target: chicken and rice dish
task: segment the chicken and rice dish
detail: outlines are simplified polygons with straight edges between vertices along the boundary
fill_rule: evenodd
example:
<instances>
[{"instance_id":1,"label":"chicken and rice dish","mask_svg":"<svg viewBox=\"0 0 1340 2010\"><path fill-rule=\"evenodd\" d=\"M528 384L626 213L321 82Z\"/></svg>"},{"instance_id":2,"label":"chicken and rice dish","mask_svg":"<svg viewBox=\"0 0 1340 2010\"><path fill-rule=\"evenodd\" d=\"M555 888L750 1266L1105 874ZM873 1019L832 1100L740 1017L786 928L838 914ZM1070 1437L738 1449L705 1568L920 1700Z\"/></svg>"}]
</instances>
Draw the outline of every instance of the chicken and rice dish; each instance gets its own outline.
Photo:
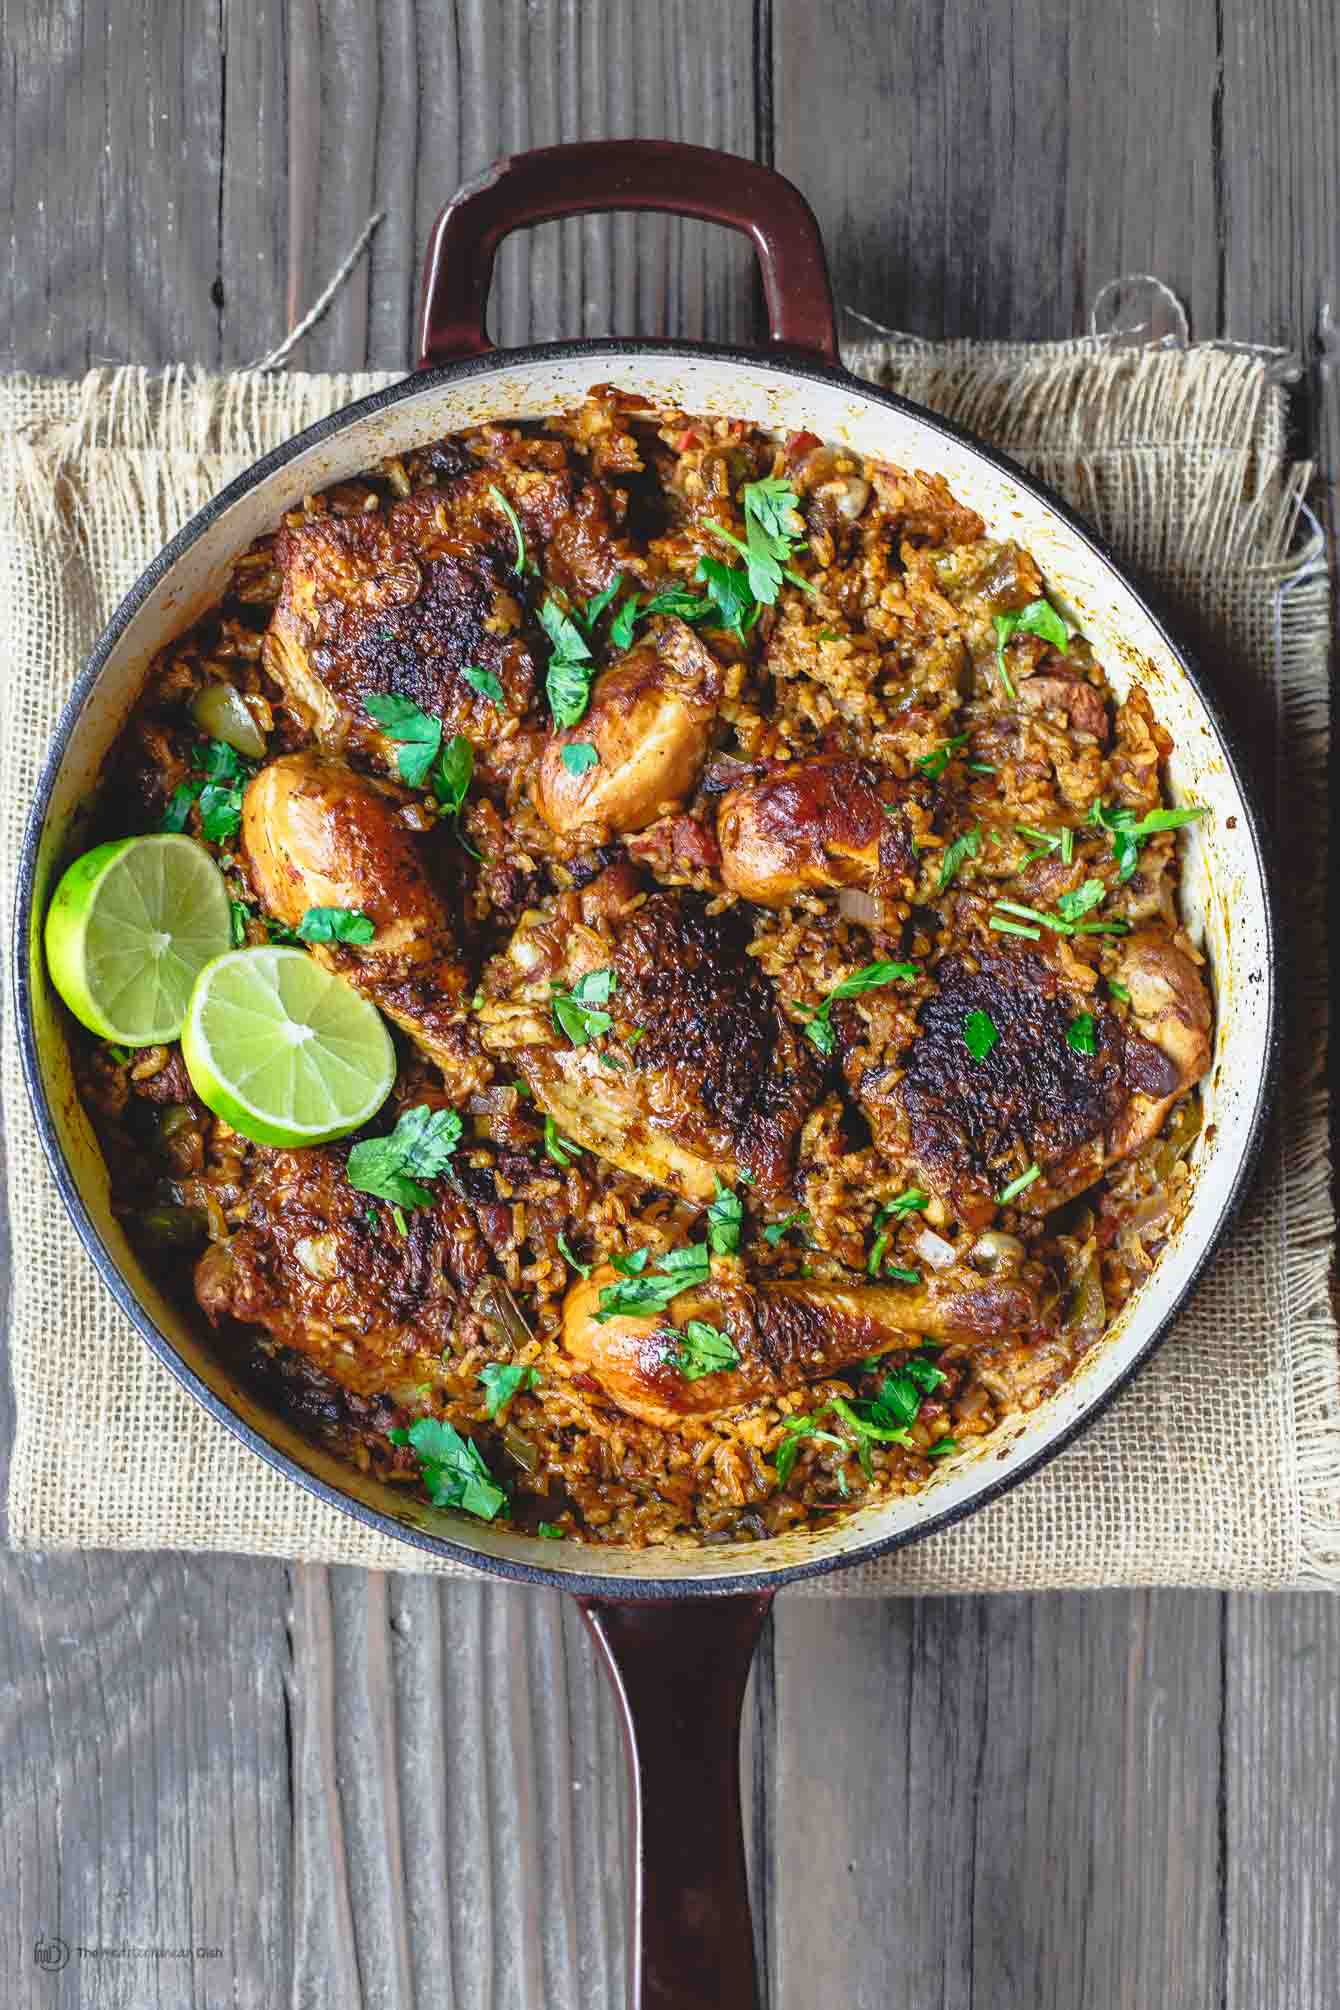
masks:
<instances>
[{"instance_id":1,"label":"chicken and rice dish","mask_svg":"<svg viewBox=\"0 0 1340 2010\"><path fill-rule=\"evenodd\" d=\"M154 663L99 798L105 832L180 830L205 845L226 879L236 945L295 944L374 1003L394 1031L396 1079L385 1108L351 1138L291 1150L250 1140L199 1099L177 1044L130 1051L75 1030L77 1070L129 1236L173 1291L195 1300L236 1369L340 1455L434 1501L535 1534L629 1544L763 1538L932 1481L938 1469L1059 1388L1150 1271L1184 1204L1213 1022L1203 962L1178 920L1178 829L1200 813L1164 795L1169 740L1137 682L1121 700L1028 554L956 501L941 477L873 462L817 439L655 408L608 387L554 421L489 424L433 443L307 500L240 559L221 603Z\"/></svg>"}]
</instances>

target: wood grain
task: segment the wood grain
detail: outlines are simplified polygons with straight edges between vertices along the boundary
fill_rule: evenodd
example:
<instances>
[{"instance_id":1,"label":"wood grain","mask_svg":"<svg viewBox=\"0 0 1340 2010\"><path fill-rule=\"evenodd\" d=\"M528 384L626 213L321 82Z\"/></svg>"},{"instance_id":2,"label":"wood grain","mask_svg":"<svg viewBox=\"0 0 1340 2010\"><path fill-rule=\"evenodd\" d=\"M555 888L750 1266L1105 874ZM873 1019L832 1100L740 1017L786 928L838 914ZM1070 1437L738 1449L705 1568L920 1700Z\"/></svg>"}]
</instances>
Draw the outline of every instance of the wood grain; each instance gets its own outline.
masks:
<instances>
[{"instance_id":1,"label":"wood grain","mask_svg":"<svg viewBox=\"0 0 1340 2010\"><path fill-rule=\"evenodd\" d=\"M1082 329L1098 286L1126 270L1159 272L1185 296L1197 332L1311 345L1299 427L1334 479L1340 428L1334 368L1314 338L1324 302L1340 315L1336 111L1340 90L1340 22L1319 0L1237 0L1149 9L1128 0L802 4L802 0L441 0L271 0L179 10L162 0L0 0L0 357L7 366L76 372L92 360L247 362L274 346L310 301L375 209L387 212L368 257L293 361L300 368L396 367L409 361L420 246L439 203L501 150L629 131L682 136L774 161L809 193L827 233L839 298L915 332L1046 338ZM230 1559L0 1557L0 2001L31 2005L617 2010L623 1999L627 1796L617 1726L577 1615L553 1596ZM1338 1607L1315 1599L1114 1594L1084 1598L783 1602L756 1664L744 1756L758 1943L773 2010L829 2001L997 2010L1223 2005L1223 2010L1312 2010L1330 1999L1337 1960ZM502 341L615 331L747 338L757 319L748 249L707 227L620 216L543 227L503 250L491 313ZM225 1948L219 1964L32 1968L37 1932L165 1945L189 1935Z\"/></svg>"}]
</instances>

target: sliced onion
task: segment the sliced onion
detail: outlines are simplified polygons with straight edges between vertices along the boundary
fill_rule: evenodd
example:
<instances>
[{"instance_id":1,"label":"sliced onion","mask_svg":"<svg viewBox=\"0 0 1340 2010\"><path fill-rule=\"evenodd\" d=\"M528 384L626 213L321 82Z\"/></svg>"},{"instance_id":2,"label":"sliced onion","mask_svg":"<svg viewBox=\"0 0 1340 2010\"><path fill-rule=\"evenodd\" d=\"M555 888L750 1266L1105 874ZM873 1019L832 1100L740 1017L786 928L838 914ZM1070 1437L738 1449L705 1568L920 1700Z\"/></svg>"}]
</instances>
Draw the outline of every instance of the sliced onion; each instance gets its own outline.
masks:
<instances>
[{"instance_id":1,"label":"sliced onion","mask_svg":"<svg viewBox=\"0 0 1340 2010\"><path fill-rule=\"evenodd\" d=\"M923 1227L914 1242L914 1249L928 1265L937 1270L946 1270L957 1261L957 1252L952 1244L928 1227Z\"/></svg>"},{"instance_id":2,"label":"sliced onion","mask_svg":"<svg viewBox=\"0 0 1340 2010\"><path fill-rule=\"evenodd\" d=\"M265 739L244 699L231 684L211 681L203 687L192 704L192 716L196 723L213 738L223 741L248 758L260 759L267 752Z\"/></svg>"},{"instance_id":3,"label":"sliced onion","mask_svg":"<svg viewBox=\"0 0 1340 2010\"><path fill-rule=\"evenodd\" d=\"M847 887L841 890L838 901L838 910L844 919L869 927L879 926L883 915L883 904L878 896L860 888Z\"/></svg>"}]
</instances>

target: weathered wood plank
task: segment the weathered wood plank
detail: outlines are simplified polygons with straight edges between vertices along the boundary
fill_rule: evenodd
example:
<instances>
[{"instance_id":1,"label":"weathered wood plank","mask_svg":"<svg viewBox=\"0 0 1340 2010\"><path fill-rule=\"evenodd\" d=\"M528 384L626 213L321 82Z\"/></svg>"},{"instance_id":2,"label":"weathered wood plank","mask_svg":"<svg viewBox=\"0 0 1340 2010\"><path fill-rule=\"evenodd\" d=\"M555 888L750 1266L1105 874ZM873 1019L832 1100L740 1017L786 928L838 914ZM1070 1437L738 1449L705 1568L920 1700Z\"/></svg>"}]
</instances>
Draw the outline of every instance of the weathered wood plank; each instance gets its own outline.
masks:
<instances>
[{"instance_id":1,"label":"weathered wood plank","mask_svg":"<svg viewBox=\"0 0 1340 2010\"><path fill-rule=\"evenodd\" d=\"M802 0L772 0L775 160L809 195L826 234L838 299L887 325L922 335L1046 339L1081 331L1098 288L1131 270L1159 273L1185 297L1199 333L1212 332L1218 317L1214 130L1215 16L1211 7L1060 6L1034 0L1000 10L965 0L915 0L892 9L876 0L819 10Z\"/></svg>"},{"instance_id":2,"label":"weathered wood plank","mask_svg":"<svg viewBox=\"0 0 1340 2010\"><path fill-rule=\"evenodd\" d=\"M1078 1600L1062 1596L934 1601L783 1602L775 1615L776 1746L771 1756L774 2002L788 2006L829 1999L838 1973L845 2001L917 2008L932 2000L952 2010L989 2002L993 2010L1070 2010L1073 2005L1199 2004L1211 2000L1218 1932L1218 1713L1222 1602L1215 1594L1112 1594Z\"/></svg>"},{"instance_id":3,"label":"weathered wood plank","mask_svg":"<svg viewBox=\"0 0 1340 2010\"><path fill-rule=\"evenodd\" d=\"M290 1822L285 1702L285 1588L282 1570L243 1559L215 1558L205 1566L168 1555L0 1559L0 1952L7 2005L97 2005L99 2010L234 2003L241 2010L271 2010L284 1998L290 1929ZM218 1958L193 1961L78 1954L78 1947L216 1948ZM72 1951L68 1966L55 1976L34 1966L36 1937L62 1938Z\"/></svg>"}]
</instances>

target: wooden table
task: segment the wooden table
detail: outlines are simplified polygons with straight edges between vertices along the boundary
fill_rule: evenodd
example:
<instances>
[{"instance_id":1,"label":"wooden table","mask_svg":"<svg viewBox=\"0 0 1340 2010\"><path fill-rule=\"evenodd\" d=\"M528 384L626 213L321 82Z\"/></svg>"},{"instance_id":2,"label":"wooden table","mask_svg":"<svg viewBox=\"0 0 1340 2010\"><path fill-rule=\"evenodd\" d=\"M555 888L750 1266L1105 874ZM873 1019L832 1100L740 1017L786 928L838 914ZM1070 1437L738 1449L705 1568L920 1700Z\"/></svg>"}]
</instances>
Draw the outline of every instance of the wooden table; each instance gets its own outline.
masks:
<instances>
[{"instance_id":1,"label":"wooden table","mask_svg":"<svg viewBox=\"0 0 1340 2010\"><path fill-rule=\"evenodd\" d=\"M0 13L0 363L56 373L106 361L244 363L271 348L333 270L371 211L386 210L370 255L293 359L298 368L395 367L408 361L419 246L443 197L500 152L565 138L633 132L688 137L776 163L806 190L826 231L839 299L885 323L927 334L1057 337L1081 329L1100 284L1130 270L1161 274L1187 301L1195 330L1300 347L1299 439L1334 478L1338 414L1322 309L1336 299L1340 18L1330 0L901 0L588 0L291 1L9 0ZM622 1771L612 1711L579 1622L557 1597L257 1561L95 1555L0 1559L0 2000L15 2005L599 2010L622 2002ZM1321 2010L1340 1988L1340 1607L1324 1598L1117 1593L940 1601L783 1601L756 1669L746 1753L758 1926L772 2007ZM601 332L747 336L757 309L748 253L707 228L623 219L544 229L504 252L493 317L501 341ZM33 1966L38 1933L105 1945L213 1947L217 1958Z\"/></svg>"}]
</instances>

